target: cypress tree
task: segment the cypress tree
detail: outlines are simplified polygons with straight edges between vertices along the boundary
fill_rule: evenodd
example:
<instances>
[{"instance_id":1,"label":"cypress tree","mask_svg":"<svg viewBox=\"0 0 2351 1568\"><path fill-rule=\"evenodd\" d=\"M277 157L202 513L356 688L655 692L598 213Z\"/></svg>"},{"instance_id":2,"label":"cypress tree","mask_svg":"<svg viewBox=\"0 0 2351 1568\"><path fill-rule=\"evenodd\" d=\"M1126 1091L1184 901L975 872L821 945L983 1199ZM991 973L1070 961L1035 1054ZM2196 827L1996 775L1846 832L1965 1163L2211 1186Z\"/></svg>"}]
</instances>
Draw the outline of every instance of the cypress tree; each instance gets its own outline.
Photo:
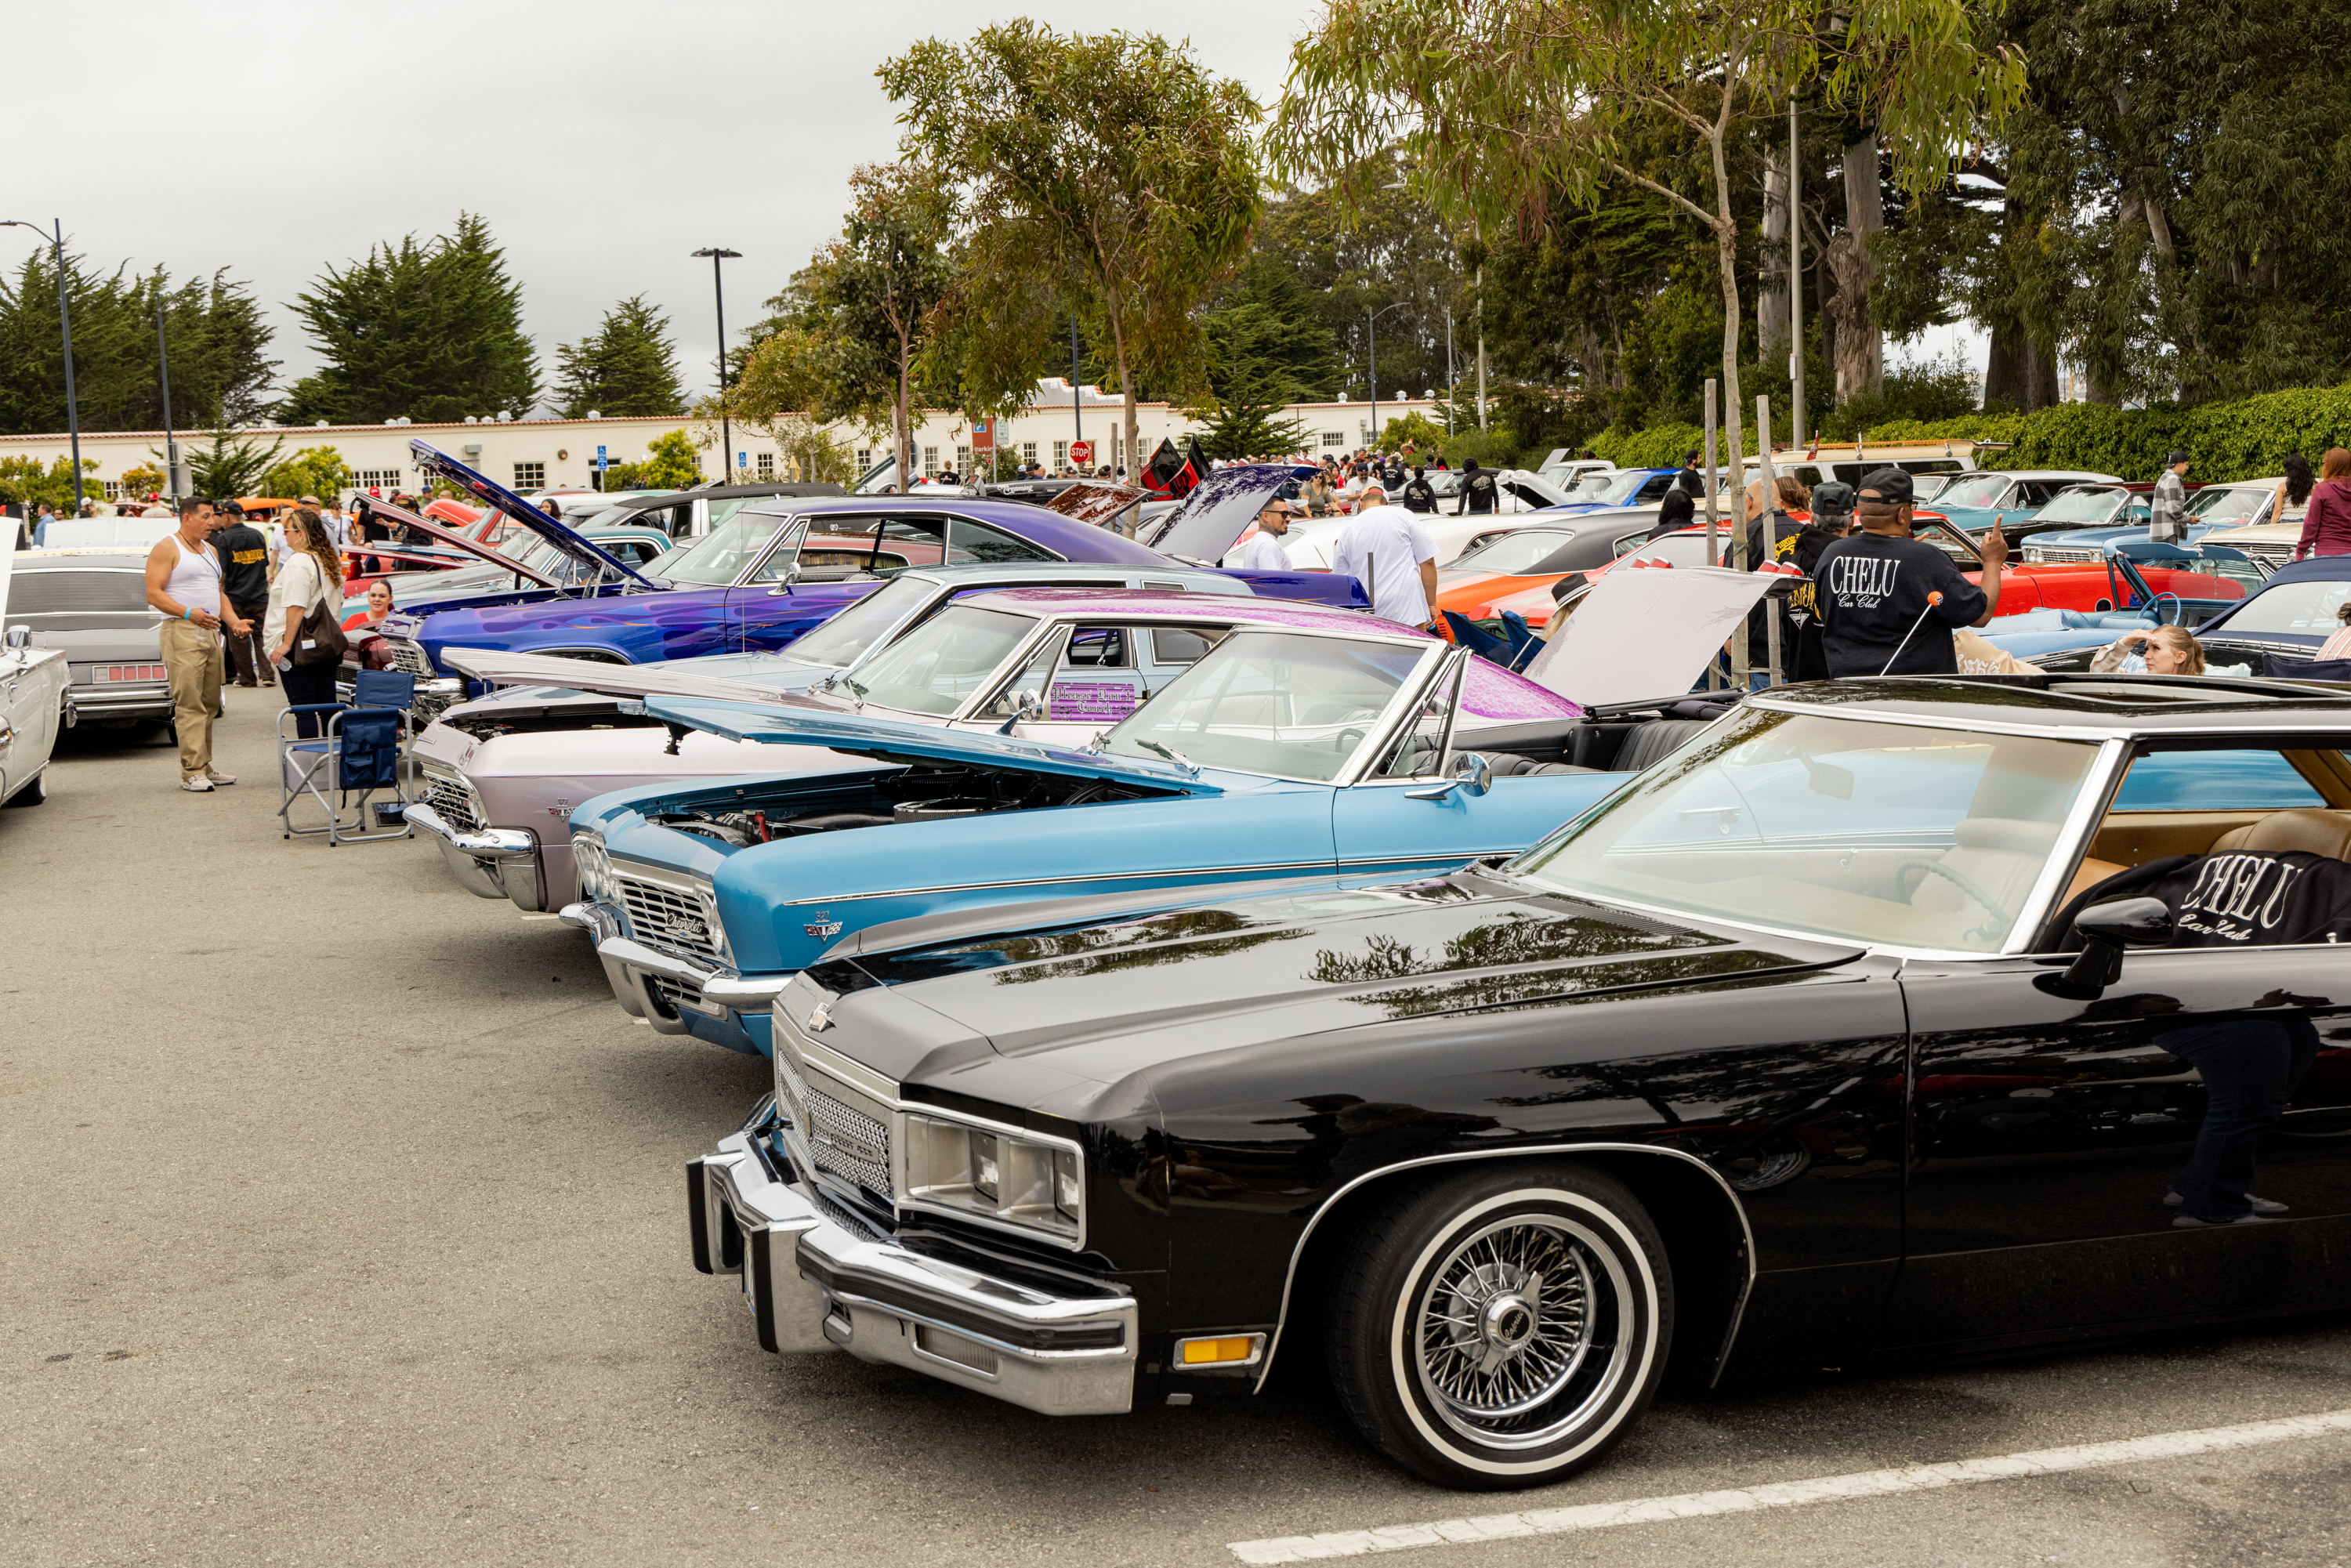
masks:
<instances>
[{"instance_id":1,"label":"cypress tree","mask_svg":"<svg viewBox=\"0 0 2351 1568\"><path fill-rule=\"evenodd\" d=\"M686 412L667 317L659 314L641 294L621 301L604 315L601 328L577 343L558 345L555 401L565 418L579 418L591 410L615 416L677 416Z\"/></svg>"},{"instance_id":2,"label":"cypress tree","mask_svg":"<svg viewBox=\"0 0 2351 1568\"><path fill-rule=\"evenodd\" d=\"M504 256L478 214L461 214L454 233L422 243L413 235L371 248L366 259L324 274L295 307L326 366L294 385L282 411L287 423L374 423L397 415L432 423L504 412L525 414L538 400L539 386L535 351L521 325L521 290L507 273Z\"/></svg>"}]
</instances>

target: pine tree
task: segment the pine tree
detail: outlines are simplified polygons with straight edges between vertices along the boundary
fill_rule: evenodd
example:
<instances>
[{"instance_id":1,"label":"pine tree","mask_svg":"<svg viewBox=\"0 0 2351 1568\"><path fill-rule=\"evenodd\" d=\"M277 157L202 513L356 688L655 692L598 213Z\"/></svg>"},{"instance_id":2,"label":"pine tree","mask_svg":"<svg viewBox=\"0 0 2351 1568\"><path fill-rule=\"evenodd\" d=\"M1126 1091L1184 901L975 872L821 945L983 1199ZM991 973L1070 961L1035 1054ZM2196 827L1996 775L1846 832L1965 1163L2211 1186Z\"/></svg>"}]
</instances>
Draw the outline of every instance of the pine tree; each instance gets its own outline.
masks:
<instances>
[{"instance_id":1,"label":"pine tree","mask_svg":"<svg viewBox=\"0 0 2351 1568\"><path fill-rule=\"evenodd\" d=\"M155 320L160 302L170 351L175 426L184 429L218 423L243 423L258 416L275 362L266 357L272 334L246 287L220 273L175 285L160 267L141 276L120 266L110 275L92 272L82 257L68 252L65 261L72 317L78 413L83 431L156 430L162 424ZM0 434L47 434L68 427L56 270L50 250L36 250L14 276L0 275Z\"/></svg>"},{"instance_id":2,"label":"pine tree","mask_svg":"<svg viewBox=\"0 0 2351 1568\"><path fill-rule=\"evenodd\" d=\"M480 215L462 213L453 234L420 243L413 235L372 248L365 259L321 277L295 307L327 366L295 384L282 410L287 423L373 423L397 415L435 423L504 412L523 414L537 402L539 387L535 353L521 324L521 290L507 273L504 256Z\"/></svg>"},{"instance_id":3,"label":"pine tree","mask_svg":"<svg viewBox=\"0 0 2351 1568\"><path fill-rule=\"evenodd\" d=\"M685 413L685 400L679 380L669 318L659 314L641 294L621 301L604 316L601 328L576 344L559 344L554 399L565 418L580 418L591 410L612 416L676 416Z\"/></svg>"}]
</instances>

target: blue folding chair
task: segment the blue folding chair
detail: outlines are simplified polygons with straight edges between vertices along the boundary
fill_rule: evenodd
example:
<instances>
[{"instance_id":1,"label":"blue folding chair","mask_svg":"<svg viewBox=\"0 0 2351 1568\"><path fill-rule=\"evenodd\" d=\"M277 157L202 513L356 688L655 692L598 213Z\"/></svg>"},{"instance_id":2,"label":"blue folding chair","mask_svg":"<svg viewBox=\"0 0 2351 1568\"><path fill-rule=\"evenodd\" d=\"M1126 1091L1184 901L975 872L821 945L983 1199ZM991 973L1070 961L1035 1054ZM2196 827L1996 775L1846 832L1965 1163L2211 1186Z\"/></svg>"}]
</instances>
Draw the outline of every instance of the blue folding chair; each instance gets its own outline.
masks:
<instances>
[{"instance_id":1,"label":"blue folding chair","mask_svg":"<svg viewBox=\"0 0 2351 1568\"><path fill-rule=\"evenodd\" d=\"M414 675L407 672L362 670L357 674L352 703L298 705L283 710L277 720L282 836L324 833L331 843L413 836L413 829L405 821L408 744L413 737L408 710L413 702ZM291 810L306 795L320 806L323 821L313 827L294 824ZM323 735L313 738L288 733L287 719L314 715L322 720ZM388 792L392 799L376 802L374 796Z\"/></svg>"},{"instance_id":2,"label":"blue folding chair","mask_svg":"<svg viewBox=\"0 0 2351 1568\"><path fill-rule=\"evenodd\" d=\"M1510 645L1510 653L1504 666L1512 671L1521 671L1543 645L1522 615L1513 611L1504 611L1500 617Z\"/></svg>"},{"instance_id":3,"label":"blue folding chair","mask_svg":"<svg viewBox=\"0 0 2351 1568\"><path fill-rule=\"evenodd\" d=\"M1446 611L1441 612L1456 643L1493 663L1506 664L1513 651L1510 644L1478 627L1458 612Z\"/></svg>"}]
</instances>

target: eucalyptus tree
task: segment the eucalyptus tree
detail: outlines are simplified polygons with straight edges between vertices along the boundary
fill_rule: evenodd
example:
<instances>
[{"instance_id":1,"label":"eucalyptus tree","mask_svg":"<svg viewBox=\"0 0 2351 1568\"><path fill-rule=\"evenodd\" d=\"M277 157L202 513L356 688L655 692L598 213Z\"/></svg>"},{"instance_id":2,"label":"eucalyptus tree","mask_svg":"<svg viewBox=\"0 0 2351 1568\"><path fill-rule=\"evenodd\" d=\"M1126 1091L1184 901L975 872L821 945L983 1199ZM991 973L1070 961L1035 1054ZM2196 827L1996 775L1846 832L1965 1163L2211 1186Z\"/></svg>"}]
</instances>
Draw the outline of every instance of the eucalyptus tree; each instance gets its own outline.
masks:
<instances>
[{"instance_id":1,"label":"eucalyptus tree","mask_svg":"<svg viewBox=\"0 0 2351 1568\"><path fill-rule=\"evenodd\" d=\"M1108 348L1124 401L1124 445L1130 472L1140 468L1136 382L1144 373L1172 390L1198 391L1207 358L1197 312L1245 257L1261 202L1254 134L1260 110L1238 83L1217 80L1186 47L1150 34L1063 35L1025 19L985 27L969 39L927 40L885 64L877 74L901 110L910 146L956 180L961 223L956 289L942 316L938 363L967 411L1016 406L1029 399L1058 328L1073 310L1088 340Z\"/></svg>"},{"instance_id":2,"label":"eucalyptus tree","mask_svg":"<svg viewBox=\"0 0 2351 1568\"><path fill-rule=\"evenodd\" d=\"M1956 152L2019 101L2025 74L2022 54L1988 41L1991 0L1334 0L1319 26L1294 47L1289 92L1270 130L1270 152L1283 172L1345 182L1372 152L1400 141L1418 192L1452 220L1485 234L1541 234L1555 223L1554 202L1589 211L1629 185L1702 225L1713 240L1723 305L1722 376L1730 452L1740 452L1739 235L1729 164L1733 141L1759 123L1774 125L1794 92L1875 123L1904 190L1926 190L1944 181ZM1641 127L1656 115L1685 124L1704 147L1702 168L1641 155Z\"/></svg>"}]
</instances>

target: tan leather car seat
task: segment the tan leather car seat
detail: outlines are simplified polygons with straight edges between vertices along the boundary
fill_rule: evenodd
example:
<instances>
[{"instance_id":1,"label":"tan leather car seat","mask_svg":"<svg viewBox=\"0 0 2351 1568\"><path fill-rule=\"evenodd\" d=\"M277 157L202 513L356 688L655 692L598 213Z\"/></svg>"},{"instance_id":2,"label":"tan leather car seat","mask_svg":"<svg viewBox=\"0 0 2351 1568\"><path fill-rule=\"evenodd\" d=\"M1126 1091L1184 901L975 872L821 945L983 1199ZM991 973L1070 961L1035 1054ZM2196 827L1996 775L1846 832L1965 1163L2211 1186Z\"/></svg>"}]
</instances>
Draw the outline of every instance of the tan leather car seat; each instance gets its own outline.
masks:
<instances>
[{"instance_id":1,"label":"tan leather car seat","mask_svg":"<svg viewBox=\"0 0 2351 1568\"><path fill-rule=\"evenodd\" d=\"M2060 824L2018 819L1980 817L1962 820L1954 825L1954 847L1938 857L1939 862L1974 883L2011 915L2017 913L2049 858ZM1979 910L1978 902L1946 877L1923 873L1908 901L1914 907L1959 913Z\"/></svg>"},{"instance_id":2,"label":"tan leather car seat","mask_svg":"<svg viewBox=\"0 0 2351 1568\"><path fill-rule=\"evenodd\" d=\"M2224 833L2211 845L2210 852L2227 852L2238 851L2305 852L2351 862L2351 816L2330 810L2304 808L2276 810L2261 820Z\"/></svg>"}]
</instances>

